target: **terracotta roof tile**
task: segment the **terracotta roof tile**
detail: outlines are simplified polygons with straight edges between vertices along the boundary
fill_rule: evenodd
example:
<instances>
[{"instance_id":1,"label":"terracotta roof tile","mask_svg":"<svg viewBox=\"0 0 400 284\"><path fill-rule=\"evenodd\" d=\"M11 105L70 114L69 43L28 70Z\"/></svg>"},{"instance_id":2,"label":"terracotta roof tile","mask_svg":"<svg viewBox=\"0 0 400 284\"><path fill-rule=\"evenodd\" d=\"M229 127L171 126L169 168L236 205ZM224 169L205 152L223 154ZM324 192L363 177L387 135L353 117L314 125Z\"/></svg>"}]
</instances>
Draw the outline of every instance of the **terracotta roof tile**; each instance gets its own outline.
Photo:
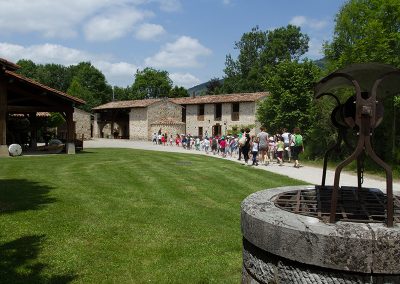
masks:
<instances>
[{"instance_id":1,"label":"terracotta roof tile","mask_svg":"<svg viewBox=\"0 0 400 284\"><path fill-rule=\"evenodd\" d=\"M244 102L250 102L257 101L265 97L270 94L267 92L260 92L256 93L239 93L235 94L217 95L203 96L193 97L175 98L169 99L173 102L177 104L200 104L221 103Z\"/></svg>"},{"instance_id":2,"label":"terracotta roof tile","mask_svg":"<svg viewBox=\"0 0 400 284\"><path fill-rule=\"evenodd\" d=\"M80 105L86 103L85 101L67 94L65 93L49 87L33 80L24 76L8 70L6 70L5 73L9 77L18 79L30 85L38 88L43 89L53 94L58 96L69 100Z\"/></svg>"},{"instance_id":3,"label":"terracotta roof tile","mask_svg":"<svg viewBox=\"0 0 400 284\"><path fill-rule=\"evenodd\" d=\"M119 101L115 101L104 104L93 108L93 110L116 109L125 108L145 107L146 107L156 102L158 102L162 100L160 99L144 99L142 100L137 100Z\"/></svg>"},{"instance_id":4,"label":"terracotta roof tile","mask_svg":"<svg viewBox=\"0 0 400 284\"><path fill-rule=\"evenodd\" d=\"M249 102L258 101L270 94L266 92L259 92L257 93L245 93L222 95L217 95L193 97L175 98L171 98L167 100L171 102L180 105L195 104L201 104L220 103L243 102ZM154 103L163 100L161 99L143 99L145 100L140 100L118 101L110 102L93 108L93 110L115 109L128 108L142 107L146 107Z\"/></svg>"}]
</instances>

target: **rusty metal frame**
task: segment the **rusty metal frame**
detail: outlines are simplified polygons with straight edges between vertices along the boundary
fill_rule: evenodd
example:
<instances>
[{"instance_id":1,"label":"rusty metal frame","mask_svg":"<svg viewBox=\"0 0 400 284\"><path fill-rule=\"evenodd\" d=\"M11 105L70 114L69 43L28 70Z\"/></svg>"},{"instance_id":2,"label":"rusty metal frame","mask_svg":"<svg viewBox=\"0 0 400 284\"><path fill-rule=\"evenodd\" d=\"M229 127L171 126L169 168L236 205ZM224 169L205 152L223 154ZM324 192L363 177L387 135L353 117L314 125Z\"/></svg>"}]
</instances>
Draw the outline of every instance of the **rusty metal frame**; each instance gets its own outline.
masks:
<instances>
[{"instance_id":1,"label":"rusty metal frame","mask_svg":"<svg viewBox=\"0 0 400 284\"><path fill-rule=\"evenodd\" d=\"M377 90L382 81L389 76L399 72L395 71L386 73L375 81L369 97L363 99L359 83L350 75L345 73L335 73L328 76L330 80L336 77L341 77L347 80L354 86L356 94L356 111L354 119L354 123L359 129L357 146L354 149L352 154L338 165L335 170L334 183L332 191L331 201L329 223L335 223L337 214L337 204L341 171L352 161L357 160L357 186L358 190L362 190L362 171L361 164L366 154L370 156L372 160L384 169L386 173L386 190L387 194L386 211L386 223L388 227L393 227L393 180L391 167L378 157L372 148L371 141L372 130L375 128L377 120L376 112L377 100ZM339 148L341 143L345 136L345 130L337 123L338 132L337 143L327 150L324 157L324 166L321 186L325 187L327 161L328 157L333 150ZM315 97L319 98L324 94ZM333 96L338 101L337 97Z\"/></svg>"}]
</instances>

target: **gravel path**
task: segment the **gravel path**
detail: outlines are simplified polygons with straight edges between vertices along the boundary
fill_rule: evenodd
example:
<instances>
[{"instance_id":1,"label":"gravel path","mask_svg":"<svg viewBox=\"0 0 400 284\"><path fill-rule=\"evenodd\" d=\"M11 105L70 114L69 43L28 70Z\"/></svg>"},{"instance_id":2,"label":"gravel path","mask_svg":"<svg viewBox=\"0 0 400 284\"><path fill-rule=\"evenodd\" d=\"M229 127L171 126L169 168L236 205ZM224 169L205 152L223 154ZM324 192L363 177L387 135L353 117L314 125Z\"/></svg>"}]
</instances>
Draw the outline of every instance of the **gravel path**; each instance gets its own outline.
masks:
<instances>
[{"instance_id":1,"label":"gravel path","mask_svg":"<svg viewBox=\"0 0 400 284\"><path fill-rule=\"evenodd\" d=\"M204 151L186 150L181 147L156 145L151 142L143 141L137 141L113 139L96 139L92 140L84 141L84 148L126 148L150 150L159 151L187 153L205 155ZM267 166L258 166L257 168L272 172L307 182L311 184L321 184L322 168L308 166L304 166L300 168L294 168L292 163L285 163L284 166L279 166L274 163ZM384 191L386 187L386 182L384 178L365 176L363 186L368 187L378 188ZM342 172L340 179L340 185L357 185L357 177L355 173L347 172ZM333 185L334 175L334 171L328 170L327 172L326 185ZM400 194L400 182L396 180L393 184L394 192ZM234 162L240 162L235 158L225 158ZM214 156L219 158L219 156Z\"/></svg>"}]
</instances>

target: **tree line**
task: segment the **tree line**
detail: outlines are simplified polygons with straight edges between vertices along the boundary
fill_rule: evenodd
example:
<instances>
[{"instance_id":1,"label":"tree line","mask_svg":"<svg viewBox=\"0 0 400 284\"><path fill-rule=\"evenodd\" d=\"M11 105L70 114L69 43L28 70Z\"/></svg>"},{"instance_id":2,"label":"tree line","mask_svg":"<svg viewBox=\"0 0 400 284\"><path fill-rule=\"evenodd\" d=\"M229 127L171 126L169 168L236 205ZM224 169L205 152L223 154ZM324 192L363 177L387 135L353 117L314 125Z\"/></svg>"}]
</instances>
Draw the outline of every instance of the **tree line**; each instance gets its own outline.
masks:
<instances>
[{"instance_id":1,"label":"tree line","mask_svg":"<svg viewBox=\"0 0 400 284\"><path fill-rule=\"evenodd\" d=\"M32 60L18 60L17 64L21 67L17 72L27 77L53 88L85 100L86 104L80 107L86 111L91 111L93 107L115 100L130 100L163 97L179 97L188 96L187 90L182 87L174 86L167 71L157 70L149 67L142 70L137 70L132 85L125 87L111 86L107 81L103 73L95 67L89 62L82 62L76 65L66 66L58 64L35 64Z\"/></svg>"}]
</instances>

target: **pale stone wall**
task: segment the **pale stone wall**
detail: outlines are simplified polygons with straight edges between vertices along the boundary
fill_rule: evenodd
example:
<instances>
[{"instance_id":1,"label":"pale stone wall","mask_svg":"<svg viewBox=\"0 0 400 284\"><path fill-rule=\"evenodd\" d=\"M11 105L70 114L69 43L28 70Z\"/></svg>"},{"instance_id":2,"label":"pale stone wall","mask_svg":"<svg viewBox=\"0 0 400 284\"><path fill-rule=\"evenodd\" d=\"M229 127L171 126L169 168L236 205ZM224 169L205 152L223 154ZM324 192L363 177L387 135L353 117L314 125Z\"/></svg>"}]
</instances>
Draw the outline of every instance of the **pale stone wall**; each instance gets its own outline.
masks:
<instances>
[{"instance_id":1,"label":"pale stone wall","mask_svg":"<svg viewBox=\"0 0 400 284\"><path fill-rule=\"evenodd\" d=\"M83 134L86 140L87 139L91 138L91 114L85 111L75 108L74 111L73 116L73 120L75 123L75 129L76 137L77 139L81 139Z\"/></svg>"},{"instance_id":2,"label":"pale stone wall","mask_svg":"<svg viewBox=\"0 0 400 284\"><path fill-rule=\"evenodd\" d=\"M100 114L98 113L94 113L93 131L93 137L96 138L100 138L100 134L99 123Z\"/></svg>"},{"instance_id":3,"label":"pale stone wall","mask_svg":"<svg viewBox=\"0 0 400 284\"><path fill-rule=\"evenodd\" d=\"M136 140L148 140L148 125L149 127L147 108L134 108L130 110L129 119L129 139Z\"/></svg>"},{"instance_id":4,"label":"pale stone wall","mask_svg":"<svg viewBox=\"0 0 400 284\"><path fill-rule=\"evenodd\" d=\"M179 133L185 133L181 132L181 125L177 128L172 126L171 124L158 124L160 122L167 119L177 121L175 122L180 122L182 117L182 106L173 103L166 100L161 101L150 105L147 109L148 120L149 126L147 135L147 139L151 140L154 132L158 133L159 129L163 132L161 133L176 134L179 129ZM155 126L156 123L160 126L154 131Z\"/></svg>"},{"instance_id":5,"label":"pale stone wall","mask_svg":"<svg viewBox=\"0 0 400 284\"><path fill-rule=\"evenodd\" d=\"M254 125L258 126L257 129L252 129L250 134L254 135L256 130L259 128L259 123L256 122L256 102L241 102L239 105L239 121L232 121L232 103L222 103L222 114L220 122L215 120L215 104L205 104L204 111L204 121L198 121L198 105L187 105L186 112L186 133L190 134L195 136L198 135L198 127L203 127L203 134L207 132L209 136L212 135L212 128L215 124L219 123L221 126L221 131L223 135L230 129L234 126L240 126Z\"/></svg>"}]
</instances>

